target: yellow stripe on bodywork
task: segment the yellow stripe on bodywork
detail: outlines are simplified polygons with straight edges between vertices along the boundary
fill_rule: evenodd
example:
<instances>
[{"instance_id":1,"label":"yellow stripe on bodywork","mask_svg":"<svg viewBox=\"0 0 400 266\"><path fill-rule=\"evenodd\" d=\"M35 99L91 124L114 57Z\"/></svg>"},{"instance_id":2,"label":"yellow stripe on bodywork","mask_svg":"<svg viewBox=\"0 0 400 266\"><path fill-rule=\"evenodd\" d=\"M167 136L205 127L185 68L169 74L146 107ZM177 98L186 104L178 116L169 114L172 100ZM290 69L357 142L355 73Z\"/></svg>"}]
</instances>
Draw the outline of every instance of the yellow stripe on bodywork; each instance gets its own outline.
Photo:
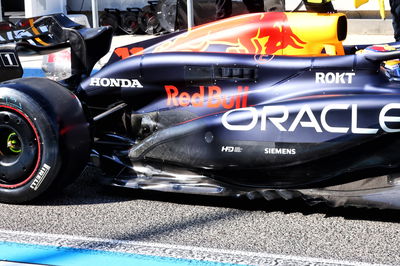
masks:
<instances>
[{"instance_id":1,"label":"yellow stripe on bodywork","mask_svg":"<svg viewBox=\"0 0 400 266\"><path fill-rule=\"evenodd\" d=\"M40 35L40 33L34 25L34 21L33 19L29 19L29 23L34 34L36 35ZM49 44L45 42L38 37L34 39L36 40L34 41L36 41L44 46L48 46Z\"/></svg>"}]
</instances>

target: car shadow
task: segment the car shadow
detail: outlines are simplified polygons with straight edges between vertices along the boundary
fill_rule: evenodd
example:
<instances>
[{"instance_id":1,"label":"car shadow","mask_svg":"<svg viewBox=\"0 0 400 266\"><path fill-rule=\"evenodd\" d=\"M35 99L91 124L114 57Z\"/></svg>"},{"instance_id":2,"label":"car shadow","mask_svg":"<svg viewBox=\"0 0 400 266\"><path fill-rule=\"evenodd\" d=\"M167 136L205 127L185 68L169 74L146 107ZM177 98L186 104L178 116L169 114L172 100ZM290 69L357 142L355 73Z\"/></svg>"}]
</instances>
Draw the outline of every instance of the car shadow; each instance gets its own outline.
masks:
<instances>
[{"instance_id":1,"label":"car shadow","mask_svg":"<svg viewBox=\"0 0 400 266\"><path fill-rule=\"evenodd\" d=\"M199 205L213 207L217 207L234 209L246 211L262 211L267 213L278 212L287 214L300 213L306 216L316 214L322 214L325 218L336 217L340 217L351 220L363 220L396 223L400 223L400 210L385 210L369 208L347 207L331 207L324 203L320 203L311 205L299 198L290 200L278 199L270 201L263 199L255 199L251 200L245 197L237 198L194 195L148 191L136 191L133 195L130 189L119 189L114 192L121 195L124 194L130 194L132 199L150 200L155 201L169 202L179 204L193 205L194 206Z\"/></svg>"},{"instance_id":2,"label":"car shadow","mask_svg":"<svg viewBox=\"0 0 400 266\"><path fill-rule=\"evenodd\" d=\"M331 207L324 203L319 203L311 206L302 199L294 199L290 200L278 199L272 201L268 201L264 199L257 199L251 200L245 197L237 198L228 197L208 196L174 193L151 191L139 190L101 185L98 180L101 175L101 171L94 168L91 168L83 173L74 183L63 190L47 194L30 203L34 205L63 206L68 205L80 205L99 204L128 201L142 200L157 201L196 206L196 205L225 208L247 211L262 211L267 213L280 212L289 214L294 213L300 213L304 215L322 214L325 218L334 217L341 217L352 220L362 220L400 223L400 210L384 210L364 208L348 207Z\"/></svg>"}]
</instances>

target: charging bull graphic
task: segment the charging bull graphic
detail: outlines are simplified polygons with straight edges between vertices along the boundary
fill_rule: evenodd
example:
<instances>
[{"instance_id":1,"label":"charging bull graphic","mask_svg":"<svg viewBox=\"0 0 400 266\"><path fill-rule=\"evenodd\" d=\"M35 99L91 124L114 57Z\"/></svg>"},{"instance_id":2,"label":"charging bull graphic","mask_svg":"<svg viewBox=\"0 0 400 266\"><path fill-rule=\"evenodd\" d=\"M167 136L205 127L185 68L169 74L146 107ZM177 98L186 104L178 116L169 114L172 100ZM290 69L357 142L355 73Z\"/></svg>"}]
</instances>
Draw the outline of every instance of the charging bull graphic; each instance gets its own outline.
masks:
<instances>
[{"instance_id":1,"label":"charging bull graphic","mask_svg":"<svg viewBox=\"0 0 400 266\"><path fill-rule=\"evenodd\" d=\"M271 12L269 13L254 13L226 19L196 27L184 33L174 36L156 44L152 43L142 46L135 44L117 48L111 58L111 62L127 58L132 55L139 55L149 53L176 52L214 52L265 55L315 56L336 56L345 54L342 42L347 34L347 23L345 15L340 13L330 14L308 13L293 13Z\"/></svg>"},{"instance_id":2,"label":"charging bull graphic","mask_svg":"<svg viewBox=\"0 0 400 266\"><path fill-rule=\"evenodd\" d=\"M288 47L298 49L302 49L306 43L302 40L294 33L288 20L287 14L282 12L274 12L270 13L262 13L250 14L239 19L227 19L214 23L201 26L193 29L184 34L179 36L172 40L167 41L155 48L154 52L188 51L189 52L222 52L235 53L258 54L282 54L282 50ZM204 32L208 32L205 38Z\"/></svg>"}]
</instances>

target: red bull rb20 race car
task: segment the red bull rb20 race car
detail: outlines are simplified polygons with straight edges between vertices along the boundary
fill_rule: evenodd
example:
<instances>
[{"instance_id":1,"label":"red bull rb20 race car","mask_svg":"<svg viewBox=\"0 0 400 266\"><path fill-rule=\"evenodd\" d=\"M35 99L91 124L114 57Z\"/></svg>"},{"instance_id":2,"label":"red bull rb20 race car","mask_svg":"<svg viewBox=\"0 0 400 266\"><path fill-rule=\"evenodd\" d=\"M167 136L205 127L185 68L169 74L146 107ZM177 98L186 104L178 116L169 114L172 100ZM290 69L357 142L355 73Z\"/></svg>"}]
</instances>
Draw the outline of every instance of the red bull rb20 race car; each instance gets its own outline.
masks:
<instances>
[{"instance_id":1,"label":"red bull rb20 race car","mask_svg":"<svg viewBox=\"0 0 400 266\"><path fill-rule=\"evenodd\" d=\"M335 206L361 206L396 209L400 207L400 82L399 62L400 52L398 44L362 46L342 46L347 32L346 16L339 13L276 13L245 14L115 49L106 66L91 76L93 65L110 50L112 32L111 28L88 29L71 21L62 14L27 21L20 31L11 31L2 35L1 60L2 82L0 92L0 198L1 202L16 203L29 201L46 192L65 187L77 177L88 163L102 169L107 177L103 181L110 185L130 188L195 194L272 199L301 197L310 202L323 201ZM72 77L58 82L43 78L19 78L21 70L18 54L41 54L65 48L71 47Z\"/></svg>"}]
</instances>

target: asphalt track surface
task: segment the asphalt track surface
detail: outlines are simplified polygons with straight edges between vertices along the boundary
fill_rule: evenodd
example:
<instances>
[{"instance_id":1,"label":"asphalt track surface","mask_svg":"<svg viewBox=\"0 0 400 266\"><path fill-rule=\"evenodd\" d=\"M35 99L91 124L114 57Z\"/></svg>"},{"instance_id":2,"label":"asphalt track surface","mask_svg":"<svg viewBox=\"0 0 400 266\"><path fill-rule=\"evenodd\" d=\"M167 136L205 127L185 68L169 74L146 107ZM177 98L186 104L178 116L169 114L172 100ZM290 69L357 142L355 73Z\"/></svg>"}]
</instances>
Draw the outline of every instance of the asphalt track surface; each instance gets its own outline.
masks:
<instances>
[{"instance_id":1,"label":"asphalt track surface","mask_svg":"<svg viewBox=\"0 0 400 266\"><path fill-rule=\"evenodd\" d=\"M63 191L38 200L30 205L10 205L0 204L0 230L6 230L101 238L126 241L135 241L231 250L329 259L357 262L400 265L400 211L385 211L351 208L331 208L324 205L309 206L300 200L283 201L279 200L273 201L221 198L150 192L125 189L104 187L97 182L101 173L95 169L88 169L74 184Z\"/></svg>"}]
</instances>

